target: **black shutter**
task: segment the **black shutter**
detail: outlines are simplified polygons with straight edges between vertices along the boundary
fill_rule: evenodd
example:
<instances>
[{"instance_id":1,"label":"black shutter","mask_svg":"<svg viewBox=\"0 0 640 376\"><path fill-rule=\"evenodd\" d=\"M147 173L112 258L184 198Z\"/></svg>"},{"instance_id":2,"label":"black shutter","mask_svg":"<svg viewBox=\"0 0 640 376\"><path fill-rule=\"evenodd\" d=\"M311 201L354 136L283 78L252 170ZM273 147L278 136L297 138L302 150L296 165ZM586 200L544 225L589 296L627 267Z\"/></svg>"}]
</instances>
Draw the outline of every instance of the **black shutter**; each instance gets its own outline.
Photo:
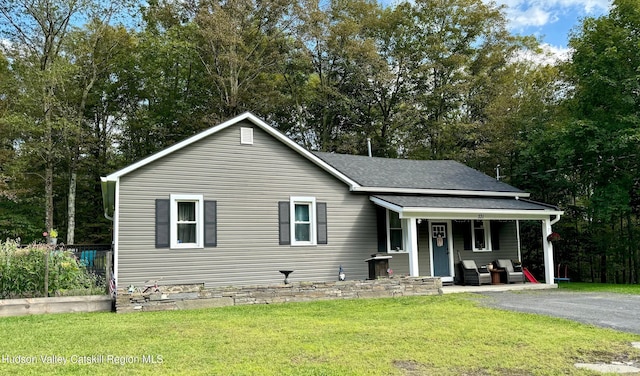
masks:
<instances>
[{"instance_id":1,"label":"black shutter","mask_svg":"<svg viewBox=\"0 0 640 376\"><path fill-rule=\"evenodd\" d=\"M328 244L327 231L328 233L327 222L327 203L318 202L316 203L317 217L317 244Z\"/></svg>"},{"instance_id":2,"label":"black shutter","mask_svg":"<svg viewBox=\"0 0 640 376\"><path fill-rule=\"evenodd\" d=\"M290 205L289 201L278 201L279 225L279 245L291 245L290 226Z\"/></svg>"},{"instance_id":3,"label":"black shutter","mask_svg":"<svg viewBox=\"0 0 640 376\"><path fill-rule=\"evenodd\" d=\"M217 246L217 201L210 200L206 200L204 203L204 246L215 247Z\"/></svg>"},{"instance_id":4,"label":"black shutter","mask_svg":"<svg viewBox=\"0 0 640 376\"><path fill-rule=\"evenodd\" d=\"M376 205L376 212L377 230L378 252L387 252L387 234L386 213L386 209Z\"/></svg>"},{"instance_id":5,"label":"black shutter","mask_svg":"<svg viewBox=\"0 0 640 376\"><path fill-rule=\"evenodd\" d=\"M463 250L472 250L472 233L471 235L473 221L453 221L453 228L454 236L458 234L462 236L463 240Z\"/></svg>"},{"instance_id":6,"label":"black shutter","mask_svg":"<svg viewBox=\"0 0 640 376\"><path fill-rule=\"evenodd\" d=\"M170 199L155 199L155 248L166 248L170 247Z\"/></svg>"},{"instance_id":7,"label":"black shutter","mask_svg":"<svg viewBox=\"0 0 640 376\"><path fill-rule=\"evenodd\" d=\"M492 246L492 250L499 250L500 248L500 236L501 222L495 221L491 221L490 224L491 242Z\"/></svg>"}]
</instances>

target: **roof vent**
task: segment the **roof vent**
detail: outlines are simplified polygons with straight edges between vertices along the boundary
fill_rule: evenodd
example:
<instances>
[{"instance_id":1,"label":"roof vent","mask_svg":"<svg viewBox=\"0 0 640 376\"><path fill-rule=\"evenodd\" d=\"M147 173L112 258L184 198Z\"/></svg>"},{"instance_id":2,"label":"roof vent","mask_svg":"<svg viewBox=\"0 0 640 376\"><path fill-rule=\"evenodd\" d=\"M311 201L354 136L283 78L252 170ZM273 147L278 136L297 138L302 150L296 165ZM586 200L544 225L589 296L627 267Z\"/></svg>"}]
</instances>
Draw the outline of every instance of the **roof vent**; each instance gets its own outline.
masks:
<instances>
[{"instance_id":1,"label":"roof vent","mask_svg":"<svg viewBox=\"0 0 640 376\"><path fill-rule=\"evenodd\" d=\"M240 142L241 144L245 144L252 145L253 143L253 128L241 127L240 130Z\"/></svg>"}]
</instances>

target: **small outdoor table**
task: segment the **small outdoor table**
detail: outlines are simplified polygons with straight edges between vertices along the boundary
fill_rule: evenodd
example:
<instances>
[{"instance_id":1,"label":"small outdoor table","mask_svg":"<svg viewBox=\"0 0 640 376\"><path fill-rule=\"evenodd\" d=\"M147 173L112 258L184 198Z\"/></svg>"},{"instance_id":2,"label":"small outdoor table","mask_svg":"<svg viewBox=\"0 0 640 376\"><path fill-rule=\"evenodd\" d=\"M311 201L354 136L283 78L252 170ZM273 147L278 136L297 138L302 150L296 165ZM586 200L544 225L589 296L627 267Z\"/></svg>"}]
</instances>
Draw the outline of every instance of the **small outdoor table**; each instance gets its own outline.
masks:
<instances>
[{"instance_id":1,"label":"small outdoor table","mask_svg":"<svg viewBox=\"0 0 640 376\"><path fill-rule=\"evenodd\" d=\"M503 269L498 269L494 268L490 270L491 274L491 282L493 285L497 284L501 284L501 275L506 271Z\"/></svg>"}]
</instances>

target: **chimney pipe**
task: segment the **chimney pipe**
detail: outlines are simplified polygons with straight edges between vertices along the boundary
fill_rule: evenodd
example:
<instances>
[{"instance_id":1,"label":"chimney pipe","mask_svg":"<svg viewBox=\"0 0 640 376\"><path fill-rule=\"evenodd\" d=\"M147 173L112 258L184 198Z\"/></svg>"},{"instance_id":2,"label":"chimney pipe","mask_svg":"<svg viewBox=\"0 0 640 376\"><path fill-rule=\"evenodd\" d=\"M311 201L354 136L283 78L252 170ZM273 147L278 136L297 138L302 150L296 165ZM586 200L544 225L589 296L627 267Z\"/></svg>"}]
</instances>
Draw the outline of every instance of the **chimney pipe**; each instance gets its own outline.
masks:
<instances>
[{"instance_id":1,"label":"chimney pipe","mask_svg":"<svg viewBox=\"0 0 640 376\"><path fill-rule=\"evenodd\" d=\"M372 153L371 138L367 138L368 154L369 157L372 157Z\"/></svg>"}]
</instances>

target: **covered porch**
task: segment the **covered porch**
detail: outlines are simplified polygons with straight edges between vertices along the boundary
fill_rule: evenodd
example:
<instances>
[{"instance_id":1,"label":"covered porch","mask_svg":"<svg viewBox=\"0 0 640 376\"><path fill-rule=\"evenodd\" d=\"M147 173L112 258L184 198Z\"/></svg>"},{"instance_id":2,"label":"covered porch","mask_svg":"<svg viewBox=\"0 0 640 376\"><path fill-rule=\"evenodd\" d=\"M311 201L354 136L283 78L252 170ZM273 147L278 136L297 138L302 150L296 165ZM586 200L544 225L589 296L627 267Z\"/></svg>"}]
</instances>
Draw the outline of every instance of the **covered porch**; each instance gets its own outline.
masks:
<instances>
[{"instance_id":1,"label":"covered porch","mask_svg":"<svg viewBox=\"0 0 640 376\"><path fill-rule=\"evenodd\" d=\"M394 258L391 265L402 273L413 277L422 276L440 277L445 284L452 283L458 278L456 264L462 260L474 260L478 266L490 264L498 259L521 260L519 222L525 220L540 221L544 260L544 285L554 285L554 271L553 244L548 238L552 231L552 227L560 218L563 212L552 206L520 198L511 192L496 197L493 191L491 196L469 196L383 195L370 196L370 200L378 206L379 252L383 249Z\"/></svg>"}]
</instances>

